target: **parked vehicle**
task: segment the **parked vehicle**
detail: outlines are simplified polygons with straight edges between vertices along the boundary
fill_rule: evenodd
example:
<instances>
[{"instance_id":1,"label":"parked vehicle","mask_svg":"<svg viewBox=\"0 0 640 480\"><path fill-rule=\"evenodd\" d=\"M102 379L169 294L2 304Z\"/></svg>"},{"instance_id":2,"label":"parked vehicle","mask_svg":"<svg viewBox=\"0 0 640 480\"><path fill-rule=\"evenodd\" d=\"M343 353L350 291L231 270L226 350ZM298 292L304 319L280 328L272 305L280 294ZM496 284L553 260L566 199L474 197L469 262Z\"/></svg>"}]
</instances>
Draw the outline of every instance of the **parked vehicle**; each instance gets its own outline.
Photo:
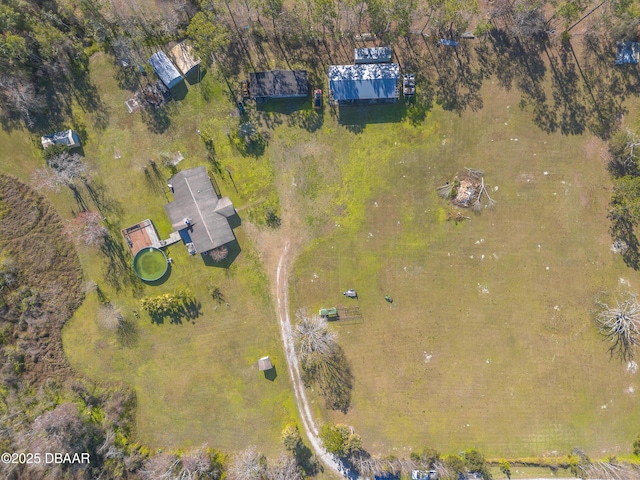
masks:
<instances>
[{"instance_id":1,"label":"parked vehicle","mask_svg":"<svg viewBox=\"0 0 640 480\"><path fill-rule=\"evenodd\" d=\"M405 97L412 97L415 93L415 81L414 74L404 74L403 79L403 92Z\"/></svg>"}]
</instances>

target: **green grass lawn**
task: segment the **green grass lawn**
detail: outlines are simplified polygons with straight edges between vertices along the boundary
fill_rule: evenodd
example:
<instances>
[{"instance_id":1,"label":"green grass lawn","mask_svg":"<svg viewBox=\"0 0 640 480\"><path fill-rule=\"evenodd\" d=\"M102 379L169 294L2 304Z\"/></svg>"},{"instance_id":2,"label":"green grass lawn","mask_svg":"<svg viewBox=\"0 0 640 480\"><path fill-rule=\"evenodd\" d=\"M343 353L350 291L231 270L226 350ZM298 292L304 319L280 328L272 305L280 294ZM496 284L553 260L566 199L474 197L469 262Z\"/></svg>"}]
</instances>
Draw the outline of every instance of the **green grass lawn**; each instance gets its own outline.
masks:
<instances>
[{"instance_id":1,"label":"green grass lawn","mask_svg":"<svg viewBox=\"0 0 640 480\"><path fill-rule=\"evenodd\" d=\"M348 134L339 126L330 131L332 147L310 154L306 162L322 173L323 189L316 202L300 187L295 195L310 208L324 203L320 216L332 219L330 228L321 233L296 263L292 308L305 307L314 314L320 307L359 304L364 315L362 324L332 324L354 372L353 406L347 415L326 411L327 419L353 425L372 453L408 455L409 450L431 445L444 452L478 446L487 456L562 455L577 445L593 455L629 452L640 418L637 396L638 380L619 359L610 359L590 315L595 295L603 289L616 292L627 282L637 290L636 274L610 251L607 214L609 180L599 142L586 136L567 137L542 133L517 106L518 97L486 84L481 95L488 100L482 110L456 116L436 108L423 124L415 128L407 123L369 124L361 134ZM458 225L446 221L447 212L455 210L435 194L435 188L466 167L482 169L498 204L494 211L485 211ZM360 299L350 302L340 294L346 288L356 288ZM394 297L394 304L384 302L385 293Z\"/></svg>"},{"instance_id":2,"label":"green grass lawn","mask_svg":"<svg viewBox=\"0 0 640 480\"><path fill-rule=\"evenodd\" d=\"M351 410L345 415L324 411L321 400L311 395L323 419L352 424L371 453L407 456L410 450L432 445L444 453L477 446L489 457L562 455L576 445L593 455L628 452L638 424L637 380L620 361L610 359L589 315L595 294L604 289L616 292L627 282L637 289L636 276L610 250L607 213L609 179L598 142L587 136L567 137L542 133L518 107L518 93L506 93L487 82L483 88L484 109L459 115L436 108L428 114L401 104L364 107L337 114L329 106L317 115L308 104L272 106L248 113L269 139L264 156L243 155L230 135L239 122L221 79L211 72L181 102L171 105L171 124L160 134L150 132L138 113L128 114L123 103L130 94L118 88L108 56L94 55L90 69L104 108L100 113L77 110L71 127L85 133L84 154L94 171L92 182L115 240L120 229L151 217L163 239L171 230L163 205L167 202L165 157L180 151L184 157L178 169L204 165L219 170L215 177L246 220L261 221L266 207L282 208L287 220L296 219L300 238L314 238L298 259L292 281L292 308L349 305L341 291L357 288L364 322L334 325L356 378ZM83 246L78 249L86 279L97 283L105 297L132 317L141 297L170 292L188 286L201 304L201 314L194 322L153 324L143 312L136 321L136 342L125 346L96 323L99 296L92 291L63 331L63 343L70 362L79 373L100 381L126 383L136 390L138 401L136 440L154 448L207 444L231 452L253 444L270 456L281 450L279 435L284 424L297 416L264 267L248 228L235 229L243 252L228 270L205 266L199 257L190 258L180 243L166 251L175 261L168 279L156 287L128 280L131 273L126 250L123 262ZM482 169L498 206L458 225L445 220L453 208L436 196L435 188L466 167ZM36 135L0 132L7 153L0 168L29 181L32 170L42 165ZM66 219L80 208L69 191L48 195ZM274 383L263 378L254 364L266 353L273 358L278 374ZM212 137L217 165L209 162L198 128ZM221 288L226 300L219 306L208 295L211 282ZM86 205L95 210L95 200L82 189ZM395 299L391 305L383 301L386 293Z\"/></svg>"},{"instance_id":3,"label":"green grass lawn","mask_svg":"<svg viewBox=\"0 0 640 480\"><path fill-rule=\"evenodd\" d=\"M131 259L118 230L151 217L162 239L172 231L163 205L171 199L165 181L171 174L162 161L179 151L184 157L178 169L204 165L211 168L205 147L196 131L202 125L213 125L217 160L233 172L234 180L243 187L236 191L226 174L217 177L224 195L229 195L245 217L276 196L270 180L270 163L244 156L232 147L227 135L240 123L233 106L226 100L224 82L209 71L200 85L192 86L185 100L169 105L171 122L162 134L150 131L139 112L128 114L124 102L131 94L118 88L110 58L98 53L91 59L91 74L102 104L102 110L88 113L77 108L68 126L82 134L85 161L90 164L95 198L81 186L81 200L91 211L101 207L116 247L110 258L94 248L78 247L86 281L95 282L106 299L119 306L136 325L135 341L124 347L115 333L101 328L96 321L100 297L94 292L89 292L84 303L63 329L63 343L68 359L77 372L98 381L126 383L136 391L138 403L136 437L132 439L152 448L178 448L206 443L229 453L254 445L271 457L281 451L280 433L285 424L298 418L266 277L251 240L241 226L235 230L242 251L229 269L205 266L200 256L190 258L181 242L164 251L175 260L167 280L151 287L132 277ZM139 306L139 298L172 292L177 288L190 288L201 306L199 318L180 324L153 324ZM0 132L4 153L0 168L29 182L34 169L44 166L39 147L39 135L16 130L10 134ZM67 189L48 195L66 220L82 208ZM267 380L257 369L257 359L270 354L278 373L274 381ZM225 298L220 305L209 296L210 283L219 287ZM149 163L156 161L156 172Z\"/></svg>"}]
</instances>

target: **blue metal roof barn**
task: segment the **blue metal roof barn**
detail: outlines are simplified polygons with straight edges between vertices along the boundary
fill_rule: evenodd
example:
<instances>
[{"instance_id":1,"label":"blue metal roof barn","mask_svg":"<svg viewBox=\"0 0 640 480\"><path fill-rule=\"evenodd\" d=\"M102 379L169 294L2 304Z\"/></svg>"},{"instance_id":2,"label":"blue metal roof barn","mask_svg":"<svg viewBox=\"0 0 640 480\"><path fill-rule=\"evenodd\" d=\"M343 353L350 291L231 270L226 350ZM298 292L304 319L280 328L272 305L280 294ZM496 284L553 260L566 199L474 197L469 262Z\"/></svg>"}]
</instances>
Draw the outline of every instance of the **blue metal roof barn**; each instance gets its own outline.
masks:
<instances>
[{"instance_id":1,"label":"blue metal roof barn","mask_svg":"<svg viewBox=\"0 0 640 480\"><path fill-rule=\"evenodd\" d=\"M176 68L165 53L162 51L158 51L149 58L149 62L164 85L168 88L174 87L182 81L182 77Z\"/></svg>"},{"instance_id":2,"label":"blue metal roof barn","mask_svg":"<svg viewBox=\"0 0 640 480\"><path fill-rule=\"evenodd\" d=\"M400 76L398 64L361 64L357 65L333 65L329 67L329 84L334 102L345 103L361 101L396 101L399 95L398 82Z\"/></svg>"}]
</instances>

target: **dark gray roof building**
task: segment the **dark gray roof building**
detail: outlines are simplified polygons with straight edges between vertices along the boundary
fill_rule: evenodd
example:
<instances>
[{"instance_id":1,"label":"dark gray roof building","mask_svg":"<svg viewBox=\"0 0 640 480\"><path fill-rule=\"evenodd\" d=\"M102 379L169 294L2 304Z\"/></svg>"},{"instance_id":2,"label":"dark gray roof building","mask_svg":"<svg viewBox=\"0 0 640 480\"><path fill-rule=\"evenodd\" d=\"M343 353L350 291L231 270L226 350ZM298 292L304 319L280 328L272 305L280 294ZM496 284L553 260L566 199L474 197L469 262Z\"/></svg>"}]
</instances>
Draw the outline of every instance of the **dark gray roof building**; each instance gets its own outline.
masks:
<instances>
[{"instance_id":1,"label":"dark gray roof building","mask_svg":"<svg viewBox=\"0 0 640 480\"><path fill-rule=\"evenodd\" d=\"M67 130L65 131L51 134L41 137L41 143L44 149L54 145L64 145L70 148L80 147L80 141L79 137L75 131L71 130Z\"/></svg>"},{"instance_id":2,"label":"dark gray roof building","mask_svg":"<svg viewBox=\"0 0 640 480\"><path fill-rule=\"evenodd\" d=\"M205 167L198 167L179 172L168 180L174 195L174 202L164 205L174 230L179 232L191 254L204 253L235 240L235 236L229 222L229 218L235 215L236 211L228 197L219 198L212 184Z\"/></svg>"},{"instance_id":3,"label":"dark gray roof building","mask_svg":"<svg viewBox=\"0 0 640 480\"><path fill-rule=\"evenodd\" d=\"M373 47L371 48L356 48L354 54L354 60L356 64L377 63L391 63L391 47Z\"/></svg>"},{"instance_id":4,"label":"dark gray roof building","mask_svg":"<svg viewBox=\"0 0 640 480\"><path fill-rule=\"evenodd\" d=\"M400 76L398 64L383 63L379 64L337 65L329 66L329 85L333 99L340 104L362 101L396 101L399 95L398 82Z\"/></svg>"},{"instance_id":5,"label":"dark gray roof building","mask_svg":"<svg viewBox=\"0 0 640 480\"><path fill-rule=\"evenodd\" d=\"M273 98L287 98L306 97L309 92L307 72L303 70L274 70L265 72L250 73L249 78L249 97L256 100L261 100Z\"/></svg>"},{"instance_id":6,"label":"dark gray roof building","mask_svg":"<svg viewBox=\"0 0 640 480\"><path fill-rule=\"evenodd\" d=\"M160 79L165 86L170 89L178 84L182 81L182 77L167 55L162 51L158 51L149 58L149 62Z\"/></svg>"}]
</instances>

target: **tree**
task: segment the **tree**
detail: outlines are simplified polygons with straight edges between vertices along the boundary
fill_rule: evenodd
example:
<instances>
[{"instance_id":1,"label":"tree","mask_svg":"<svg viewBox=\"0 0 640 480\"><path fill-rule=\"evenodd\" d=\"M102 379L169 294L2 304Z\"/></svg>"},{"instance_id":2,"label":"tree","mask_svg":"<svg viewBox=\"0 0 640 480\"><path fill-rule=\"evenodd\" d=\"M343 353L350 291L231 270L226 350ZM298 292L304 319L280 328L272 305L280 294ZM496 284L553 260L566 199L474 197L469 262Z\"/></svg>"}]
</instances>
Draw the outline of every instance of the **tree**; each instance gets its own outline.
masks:
<instances>
[{"instance_id":1,"label":"tree","mask_svg":"<svg viewBox=\"0 0 640 480\"><path fill-rule=\"evenodd\" d=\"M90 172L90 168L86 163L82 162L82 158L77 154L72 154L65 150L56 155L53 155L46 160L51 169L39 169L35 171L32 176L32 183L36 189L44 188L57 191L62 184L76 191L75 180L80 179L85 185L89 181L88 177Z\"/></svg>"},{"instance_id":2,"label":"tree","mask_svg":"<svg viewBox=\"0 0 640 480\"><path fill-rule=\"evenodd\" d=\"M300 310L297 315L300 320L294 331L294 340L302 369L303 379L307 385L315 382L326 402L327 408L346 412L350 405L353 382L353 376L344 352L337 343L335 333L328 330L326 324L326 320L316 315L308 317Z\"/></svg>"},{"instance_id":3,"label":"tree","mask_svg":"<svg viewBox=\"0 0 640 480\"><path fill-rule=\"evenodd\" d=\"M238 454L233 456L227 470L227 478L230 480L263 480L267 471L267 467L266 458L258 452L255 446L252 446Z\"/></svg>"},{"instance_id":4,"label":"tree","mask_svg":"<svg viewBox=\"0 0 640 480\"><path fill-rule=\"evenodd\" d=\"M632 129L617 132L612 138L609 143L608 150L610 158L609 165L610 172L616 177L622 177L627 175L636 176L640 173L638 167L638 162L640 151L640 139Z\"/></svg>"},{"instance_id":5,"label":"tree","mask_svg":"<svg viewBox=\"0 0 640 480\"><path fill-rule=\"evenodd\" d=\"M469 449L464 452L464 459L466 467L469 471L481 474L483 480L491 480L491 475L483 454L479 450L475 449Z\"/></svg>"},{"instance_id":6,"label":"tree","mask_svg":"<svg viewBox=\"0 0 640 480\"><path fill-rule=\"evenodd\" d=\"M102 225L102 216L99 212L91 211L79 212L74 219L65 225L64 233L73 240L81 240L86 246L102 246L108 235L108 229Z\"/></svg>"},{"instance_id":7,"label":"tree","mask_svg":"<svg viewBox=\"0 0 640 480\"><path fill-rule=\"evenodd\" d=\"M296 347L301 363L304 364L316 359L330 356L334 351L336 347L336 333L327 329L327 321L317 315L307 316L300 310L297 315L299 320L294 331L294 339Z\"/></svg>"},{"instance_id":8,"label":"tree","mask_svg":"<svg viewBox=\"0 0 640 480\"><path fill-rule=\"evenodd\" d=\"M221 473L220 466L217 462L216 452L213 452L213 459L212 452L204 446L199 448L191 450L181 455L180 460L179 471L175 478L178 480L197 480L206 478L215 479L219 478Z\"/></svg>"},{"instance_id":9,"label":"tree","mask_svg":"<svg viewBox=\"0 0 640 480\"><path fill-rule=\"evenodd\" d=\"M11 77L4 75L0 75L0 98L2 101L0 105L3 109L8 110L18 116L24 123L29 128L33 127L35 123L33 119L33 115L41 111L41 98L37 96L33 85L27 81L16 77Z\"/></svg>"},{"instance_id":10,"label":"tree","mask_svg":"<svg viewBox=\"0 0 640 480\"><path fill-rule=\"evenodd\" d=\"M320 428L319 436L323 443L324 448L329 452L341 457L346 458L356 454L362 450L362 439L358 434L354 433L352 428L346 425L342 424L333 425L329 424L325 424Z\"/></svg>"},{"instance_id":11,"label":"tree","mask_svg":"<svg viewBox=\"0 0 640 480\"><path fill-rule=\"evenodd\" d=\"M35 419L32 429L32 434L34 438L31 448L32 451L78 453L89 451L93 440L94 428L83 420L75 403L62 403L52 410L46 412Z\"/></svg>"},{"instance_id":12,"label":"tree","mask_svg":"<svg viewBox=\"0 0 640 480\"><path fill-rule=\"evenodd\" d=\"M296 462L295 458L281 454L274 465L269 465L266 474L266 480L303 480L303 475L299 467Z\"/></svg>"},{"instance_id":13,"label":"tree","mask_svg":"<svg viewBox=\"0 0 640 480\"><path fill-rule=\"evenodd\" d=\"M216 52L220 52L226 48L230 41L230 34L228 29L225 24L218 19L212 11L199 11L191 20L187 28L186 33L193 43L194 49L205 62L208 66L216 56Z\"/></svg>"},{"instance_id":14,"label":"tree","mask_svg":"<svg viewBox=\"0 0 640 480\"><path fill-rule=\"evenodd\" d=\"M187 314L187 308L195 302L195 298L189 288L175 290L174 294L168 293L153 297L145 297L140 300L140 305L143 310L147 311L155 322L169 316L176 320Z\"/></svg>"},{"instance_id":15,"label":"tree","mask_svg":"<svg viewBox=\"0 0 640 480\"><path fill-rule=\"evenodd\" d=\"M283 430L281 435L284 446L287 451L294 452L300 447L302 443L302 439L298 428L295 423L289 423Z\"/></svg>"},{"instance_id":16,"label":"tree","mask_svg":"<svg viewBox=\"0 0 640 480\"><path fill-rule=\"evenodd\" d=\"M121 328L125 321L125 318L120 307L111 303L107 303L99 307L97 318L98 324L105 329L115 331Z\"/></svg>"},{"instance_id":17,"label":"tree","mask_svg":"<svg viewBox=\"0 0 640 480\"><path fill-rule=\"evenodd\" d=\"M511 466L510 464L507 460L503 459L499 461L499 467L501 472L510 480L511 476Z\"/></svg>"},{"instance_id":18,"label":"tree","mask_svg":"<svg viewBox=\"0 0 640 480\"><path fill-rule=\"evenodd\" d=\"M457 480L461 475L465 475L467 473L467 469L465 460L460 456L455 454L451 454L443 457L444 468L448 474L445 478L449 478Z\"/></svg>"},{"instance_id":19,"label":"tree","mask_svg":"<svg viewBox=\"0 0 640 480\"><path fill-rule=\"evenodd\" d=\"M140 471L140 475L143 480L174 480L178 469L179 459L175 454L160 453L150 457L144 464L144 465Z\"/></svg>"},{"instance_id":20,"label":"tree","mask_svg":"<svg viewBox=\"0 0 640 480\"><path fill-rule=\"evenodd\" d=\"M640 323L640 307L636 295L630 292L626 292L620 299L616 300L615 306L610 306L599 299L595 300L598 310L596 314L596 320L600 332L606 340L611 343L609 350L611 356L615 355L626 361L632 360L634 353L634 349L638 342L638 338L640 334L639 321Z\"/></svg>"},{"instance_id":21,"label":"tree","mask_svg":"<svg viewBox=\"0 0 640 480\"><path fill-rule=\"evenodd\" d=\"M224 295L220 289L220 288L213 284L209 284L209 292L212 298L216 303L221 304L225 302L225 300Z\"/></svg>"}]
</instances>

